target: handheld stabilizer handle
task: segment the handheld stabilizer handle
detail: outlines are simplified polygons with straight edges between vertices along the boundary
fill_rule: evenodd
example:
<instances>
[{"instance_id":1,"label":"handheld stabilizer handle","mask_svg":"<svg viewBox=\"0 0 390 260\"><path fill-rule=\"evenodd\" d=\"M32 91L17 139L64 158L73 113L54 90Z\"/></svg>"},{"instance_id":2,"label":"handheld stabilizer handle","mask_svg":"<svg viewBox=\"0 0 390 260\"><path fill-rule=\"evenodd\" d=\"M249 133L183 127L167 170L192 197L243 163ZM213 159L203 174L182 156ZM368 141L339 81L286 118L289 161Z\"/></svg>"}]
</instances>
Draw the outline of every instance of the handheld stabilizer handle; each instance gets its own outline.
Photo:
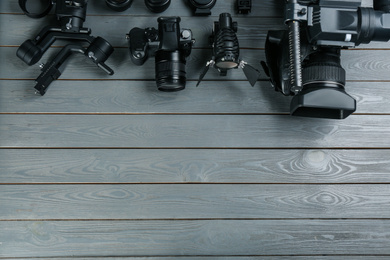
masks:
<instances>
[{"instance_id":1,"label":"handheld stabilizer handle","mask_svg":"<svg viewBox=\"0 0 390 260\"><path fill-rule=\"evenodd\" d=\"M66 62L69 57L74 53L81 53L88 57L89 59L108 74L113 76L114 71L108 66L104 63L113 52L113 47L106 41L102 37L97 37L88 48L84 48L78 45L74 44L69 44L63 47L59 53L52 60L42 67L42 72L36 80L36 84L34 88L43 96L46 92L50 84L55 80L59 78L65 68Z\"/></svg>"},{"instance_id":2,"label":"handheld stabilizer handle","mask_svg":"<svg viewBox=\"0 0 390 260\"><path fill-rule=\"evenodd\" d=\"M48 48L58 39L74 41L80 42L81 41L89 43L88 47L82 49L79 45L71 44L63 47L54 59L42 68L43 71L37 79L36 89L43 95L51 82L59 77L65 67L65 61L72 53L77 52L83 53L95 63L100 68L110 75L113 75L113 70L104 63L113 52L113 47L107 41L100 37L94 37L90 35L91 29L82 27L86 17L87 0L58 0L53 2L56 4L56 15L59 22L58 26L45 26L34 39L25 41L18 49L16 55L28 65L32 65L39 61ZM19 0L20 6L25 13L31 17L31 14L26 10L25 5L27 0ZM42 16L39 14L35 14L34 17ZM44 16L48 11L45 10Z\"/></svg>"}]
</instances>

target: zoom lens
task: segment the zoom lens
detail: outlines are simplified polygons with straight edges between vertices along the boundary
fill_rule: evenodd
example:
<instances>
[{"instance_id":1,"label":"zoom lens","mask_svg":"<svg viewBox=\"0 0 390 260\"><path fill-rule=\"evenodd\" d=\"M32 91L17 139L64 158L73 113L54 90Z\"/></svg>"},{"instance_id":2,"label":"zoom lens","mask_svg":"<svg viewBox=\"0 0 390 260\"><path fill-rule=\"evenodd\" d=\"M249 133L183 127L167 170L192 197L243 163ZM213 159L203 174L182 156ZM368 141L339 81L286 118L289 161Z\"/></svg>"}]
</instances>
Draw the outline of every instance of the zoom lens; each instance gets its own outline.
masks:
<instances>
[{"instance_id":1,"label":"zoom lens","mask_svg":"<svg viewBox=\"0 0 390 260\"><path fill-rule=\"evenodd\" d=\"M106 0L106 3L108 7L115 11L121 12L126 10L131 7L133 0Z\"/></svg>"},{"instance_id":2,"label":"zoom lens","mask_svg":"<svg viewBox=\"0 0 390 260\"><path fill-rule=\"evenodd\" d=\"M166 10L169 6L171 2L171 0L144 0L145 4L149 10L155 13L160 13Z\"/></svg>"},{"instance_id":3,"label":"zoom lens","mask_svg":"<svg viewBox=\"0 0 390 260\"><path fill-rule=\"evenodd\" d=\"M182 90L185 88L186 80L186 72L185 68L186 64L186 58L184 54L177 50L175 51L168 51L160 50L156 52L155 62L156 78L156 82L157 86L160 91L165 91L170 92Z\"/></svg>"},{"instance_id":4,"label":"zoom lens","mask_svg":"<svg viewBox=\"0 0 390 260\"><path fill-rule=\"evenodd\" d=\"M340 60L340 49L332 48L312 53L303 63L303 77L302 81L303 87L302 91L293 97L291 104L291 114L295 116L312 117L336 119L344 119L356 110L356 101L344 91L345 81L345 70L341 67Z\"/></svg>"}]
</instances>

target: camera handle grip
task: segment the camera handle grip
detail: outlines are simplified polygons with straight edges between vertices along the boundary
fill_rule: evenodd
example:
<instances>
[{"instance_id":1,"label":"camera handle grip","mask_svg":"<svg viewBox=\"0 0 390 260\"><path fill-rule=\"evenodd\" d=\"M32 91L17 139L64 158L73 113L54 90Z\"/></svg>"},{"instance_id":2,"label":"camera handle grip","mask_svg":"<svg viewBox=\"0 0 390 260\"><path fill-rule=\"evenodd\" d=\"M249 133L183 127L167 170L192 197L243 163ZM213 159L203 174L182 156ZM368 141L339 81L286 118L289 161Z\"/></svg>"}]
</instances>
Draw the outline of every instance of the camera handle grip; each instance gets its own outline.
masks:
<instances>
[{"instance_id":1,"label":"camera handle grip","mask_svg":"<svg viewBox=\"0 0 390 260\"><path fill-rule=\"evenodd\" d=\"M288 30L289 51L290 71L291 91L296 94L302 90L302 74L301 55L300 34L299 21L289 21L288 24L289 29Z\"/></svg>"},{"instance_id":2,"label":"camera handle grip","mask_svg":"<svg viewBox=\"0 0 390 260\"><path fill-rule=\"evenodd\" d=\"M84 54L84 50L81 46L75 45L71 45L69 44L62 48L62 49L55 57L55 58L45 65L44 65L42 69L42 73L38 76L36 80L36 84L34 88L36 89L36 93L40 93L43 96L46 92L47 89L52 82L60 77L65 67L65 62L69 56L73 53L78 52Z\"/></svg>"},{"instance_id":3,"label":"camera handle grip","mask_svg":"<svg viewBox=\"0 0 390 260\"><path fill-rule=\"evenodd\" d=\"M37 77L36 82L35 88L37 93L39 93L43 96L51 83L55 80L59 78L65 68L66 62L69 56L73 53L81 53L89 58L100 68L104 70L107 74L112 75L114 74L113 70L108 66L104 62L113 51L112 47L102 38L95 38L94 43L90 47L86 49L78 45L73 44L69 44L62 48L62 49L55 57L55 58L45 65L44 65L42 69L42 73ZM97 51L100 47L104 50ZM104 42L106 46L103 45Z\"/></svg>"},{"instance_id":4,"label":"camera handle grip","mask_svg":"<svg viewBox=\"0 0 390 260\"><path fill-rule=\"evenodd\" d=\"M300 92L303 88L302 83L302 74L301 55L300 32L300 21L306 19L307 10L299 4L297 0L287 0L285 12L285 22L288 27L288 44L290 72L290 77L291 91L296 94Z\"/></svg>"},{"instance_id":5,"label":"camera handle grip","mask_svg":"<svg viewBox=\"0 0 390 260\"><path fill-rule=\"evenodd\" d=\"M16 55L28 65L32 65L39 61L43 55L47 50L57 39L74 40L85 41L91 43L95 37L90 36L91 30L86 28L82 30L78 33L72 33L62 32L60 28L47 26L48 27L43 28L39 34L32 40L26 40L18 49Z\"/></svg>"}]
</instances>

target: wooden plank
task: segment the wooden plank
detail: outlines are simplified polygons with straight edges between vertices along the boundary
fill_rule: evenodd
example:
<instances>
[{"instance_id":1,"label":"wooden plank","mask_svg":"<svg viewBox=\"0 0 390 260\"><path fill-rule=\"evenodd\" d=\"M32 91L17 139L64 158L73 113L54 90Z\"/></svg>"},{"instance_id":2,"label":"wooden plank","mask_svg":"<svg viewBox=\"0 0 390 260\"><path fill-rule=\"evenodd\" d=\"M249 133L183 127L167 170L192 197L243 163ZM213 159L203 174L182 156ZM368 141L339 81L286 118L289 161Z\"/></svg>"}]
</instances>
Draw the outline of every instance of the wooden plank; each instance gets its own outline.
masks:
<instances>
[{"instance_id":1,"label":"wooden plank","mask_svg":"<svg viewBox=\"0 0 390 260\"><path fill-rule=\"evenodd\" d=\"M0 80L0 113L17 112L28 113L32 112L77 113L272 113L289 112L289 104L292 99L275 92L268 81L258 82L254 89L245 81L231 81L227 87L225 81L208 81L196 88L196 81L188 81L185 90L177 92L162 92L157 90L155 81L75 81L59 80L54 82L44 97L35 94L34 84L33 80ZM358 108L362 111L371 112L380 112L389 111L390 94L387 100L388 88L387 83L357 83L353 82L348 88L359 100Z\"/></svg>"},{"instance_id":2,"label":"wooden plank","mask_svg":"<svg viewBox=\"0 0 390 260\"><path fill-rule=\"evenodd\" d=\"M142 79L154 80L155 76L154 71L155 67L154 58L150 58L143 66L137 66L133 64L129 57L128 48L117 48L107 61L106 63L114 69L115 73L113 76L109 76L99 69L83 55L79 54L72 56L69 60L69 64L61 76L61 79ZM341 62L347 73L347 80L390 80L390 75L388 71L390 64L388 57L390 50L378 50L374 51L366 50L345 50L342 53ZM0 56L9 63L0 63L0 79L35 79L40 73L39 65L28 66L22 61L16 57L16 47L0 47ZM188 59L186 68L187 72L187 79L196 81L208 58L211 54L209 49L194 49ZM265 59L264 50L256 49L241 49L241 57L249 63L261 70L259 62ZM227 77L221 77L217 71L213 69L206 75L205 80L246 80L244 73L237 69L229 71ZM59 48L50 48L38 64L52 59L55 54L59 51ZM263 71L262 71L259 79L269 80Z\"/></svg>"},{"instance_id":3,"label":"wooden plank","mask_svg":"<svg viewBox=\"0 0 390 260\"><path fill-rule=\"evenodd\" d=\"M119 47L128 48L128 43L124 36L133 28L138 27L142 28L151 27L158 28L157 17L153 18L146 16L89 16L84 25L92 30L91 35L103 37L115 47ZM249 19L244 16L237 16L233 18L238 24L238 28L237 35L241 48L264 48L266 37L268 30L276 30L284 28L284 24L281 18L258 17ZM45 25L55 25L50 17L39 19L32 19L25 16L10 14L0 15L0 24L7 24L7 31L12 31L12 34L5 34L8 32L1 32L8 36L0 38L0 46L18 46L28 39L33 39ZM214 17L202 17L202 26L196 26L199 22L199 17L183 17L180 24L181 28L191 29L196 40L195 48L209 48L209 37L212 31L213 25L218 18ZM52 46L62 46L66 44L66 41L56 41ZM114 34L112 29L115 28Z\"/></svg>"},{"instance_id":4,"label":"wooden plank","mask_svg":"<svg viewBox=\"0 0 390 260\"><path fill-rule=\"evenodd\" d=\"M218 14L222 12L230 12L239 25L237 34L240 41L240 46L247 48L263 48L268 30L276 30L285 28L282 16L283 12L282 5L269 0L262 3L252 3L253 7L253 12L249 15L236 15L233 9L234 0L220 2L215 8L216 12L210 17L194 17L183 2L175 3L175 9L169 10L161 15L178 15L182 16L181 26L184 28L189 28L193 30L197 42L196 47L208 47L208 35L210 34L214 21L218 20ZM151 26L156 27L158 14L153 14L147 11L143 3L134 3L131 9L123 13L118 13L110 10L104 6L104 1L98 2L90 2L88 13L94 15L88 15L84 26L92 29L93 35L100 36L107 39L114 46L128 46L123 36L133 27L139 27L143 28ZM11 45L19 45L27 39L32 38L37 34L44 25L55 24L53 16L49 16L42 19L32 19L22 15L17 3L10 3L2 2L1 10L11 9L0 15L0 24L5 24L9 25L3 33L11 31L14 33L0 39L0 46ZM369 44L363 44L358 48L389 48L388 42L373 42ZM202 26L193 27L194 24L199 24L199 19L202 19ZM112 28L118 33L112 34ZM153 15L156 19L150 19Z\"/></svg>"},{"instance_id":5,"label":"wooden plank","mask_svg":"<svg viewBox=\"0 0 390 260\"><path fill-rule=\"evenodd\" d=\"M34 82L30 80L0 80L0 113L7 113L34 113L38 112L49 113L188 113L220 113L227 114L246 113L250 114L269 113L284 113L289 114L291 98L274 91L268 81L259 81L254 88L250 87L249 83L245 81L232 81L227 84L223 81L208 81L203 83L197 89L195 81L188 81L185 90L178 92L159 92L154 81L93 81L75 81L59 80L54 82L45 96L35 95ZM389 82L347 82L346 91L357 100L357 113L390 113L390 94L388 90Z\"/></svg>"},{"instance_id":6,"label":"wooden plank","mask_svg":"<svg viewBox=\"0 0 390 260\"><path fill-rule=\"evenodd\" d=\"M390 150L239 150L226 150L222 149L214 150L177 150L173 149L163 150L154 150L100 149L96 150L82 149L71 150L53 149L0 149L0 183L169 183L187 183L191 182L204 183L390 183Z\"/></svg>"},{"instance_id":7,"label":"wooden plank","mask_svg":"<svg viewBox=\"0 0 390 260\"><path fill-rule=\"evenodd\" d=\"M162 13L158 14L150 12L146 7L143 1L134 1L131 8L123 12L117 12L113 11L106 6L104 0L100 1L90 1L88 4L87 15L115 15L138 16L151 16L155 17L162 16L193 16L191 9L187 6L186 1L172 1L172 3L167 10ZM247 16L242 17L273 16L282 16L283 6L279 3L272 0L263 0L260 2L253 1L252 6L252 13ZM236 0L225 0L223 1L218 1L212 10L212 16L218 16L219 13L226 12L235 13L234 5ZM23 14L17 2L10 0L6 1L2 0L0 3L0 7L1 13L12 13ZM51 13L55 13L53 9ZM203 17L199 17L201 20Z\"/></svg>"},{"instance_id":8,"label":"wooden plank","mask_svg":"<svg viewBox=\"0 0 390 260\"><path fill-rule=\"evenodd\" d=\"M116 147L129 148L268 148L308 148L312 147L333 148L368 148L390 148L390 123L386 116L351 116L344 120L329 120L286 116L250 115L168 115L164 116L154 115L33 115L16 114L12 115L2 114L0 118L0 147L70 147L89 148L93 147L108 148Z\"/></svg>"},{"instance_id":9,"label":"wooden plank","mask_svg":"<svg viewBox=\"0 0 390 260\"><path fill-rule=\"evenodd\" d=\"M97 185L92 184L78 185L38 185L2 185L0 192L1 220L19 220L34 219L57 220L75 219L79 220L100 219L177 219L215 219L280 218L388 218L390 213L390 192L389 185L374 185L364 184L342 185L329 185L277 184L273 185L251 184L211 184L207 185L191 184L137 184Z\"/></svg>"},{"instance_id":10,"label":"wooden plank","mask_svg":"<svg viewBox=\"0 0 390 260\"><path fill-rule=\"evenodd\" d=\"M129 50L126 48L117 48L106 62L115 72L114 76L109 76L97 67L83 55L79 54L75 54L69 58L69 63L61 76L61 79L103 79L107 80L118 79L142 79L155 80L155 64L153 56L142 66L138 66L134 65L129 56ZM0 56L5 58L10 63L0 63L0 78L5 79L35 79L40 73L40 69L37 64L44 63L51 60L61 48L50 48L39 62L35 65L29 66L16 57L17 47L0 47ZM187 79L197 80L208 59L211 58L211 49L194 49L191 55L188 59L186 68L187 72ZM213 69L207 75L205 80L210 80L214 79L221 80L246 80L244 73L238 69L230 71L226 77L221 77L217 71ZM242 50L243 59L248 56L247 62L260 69L260 63L264 50ZM266 78L264 73L262 73L262 79Z\"/></svg>"},{"instance_id":11,"label":"wooden plank","mask_svg":"<svg viewBox=\"0 0 390 260\"><path fill-rule=\"evenodd\" d=\"M263 259L268 260L282 260L286 259L297 260L329 260L327 259L337 260L387 260L389 256L382 256L375 253L375 256L363 255L334 255L330 254L328 255L320 256L316 255L296 256L290 256L292 255L284 256L280 255L274 256L218 256L212 256L208 255L206 259L217 260L228 260L232 259L243 260L259 260ZM144 257L138 257L132 256L120 257L110 256L109 259L118 260L155 260L164 259L187 260L204 260L206 256L164 256L152 257L148 256ZM107 259L107 257L77 257L77 259L82 260L98 260ZM26 258L18 257L18 259L23 260L39 260L48 259L45 257L39 258L35 258L28 257ZM50 259L55 260L64 260L70 258L66 256L64 257L50 257ZM2 257L1 259L8 260L12 260L16 258Z\"/></svg>"},{"instance_id":12,"label":"wooden plank","mask_svg":"<svg viewBox=\"0 0 390 260\"><path fill-rule=\"evenodd\" d=\"M12 221L0 222L1 231L0 238L2 242L2 257L55 257L98 256L103 257L116 256L217 256L306 255L342 254L351 255L390 255L389 240L390 221L386 220L369 221L365 220L264 220L243 221L231 220L209 220L207 221L61 221L31 221L26 222Z\"/></svg>"}]
</instances>

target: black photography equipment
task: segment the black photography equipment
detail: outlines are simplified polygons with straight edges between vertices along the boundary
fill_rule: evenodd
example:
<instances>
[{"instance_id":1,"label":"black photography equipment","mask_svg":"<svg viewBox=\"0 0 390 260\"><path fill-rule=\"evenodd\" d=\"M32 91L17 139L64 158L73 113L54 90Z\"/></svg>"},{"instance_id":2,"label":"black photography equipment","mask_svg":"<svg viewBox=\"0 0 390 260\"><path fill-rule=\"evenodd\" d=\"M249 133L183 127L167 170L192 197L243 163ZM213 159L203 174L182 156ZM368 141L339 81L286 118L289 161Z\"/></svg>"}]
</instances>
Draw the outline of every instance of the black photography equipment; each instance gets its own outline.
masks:
<instances>
[{"instance_id":1,"label":"black photography equipment","mask_svg":"<svg viewBox=\"0 0 390 260\"><path fill-rule=\"evenodd\" d=\"M144 2L147 8L151 11L155 13L160 13L165 11L169 6L171 2L171 0L144 0Z\"/></svg>"},{"instance_id":2,"label":"black photography equipment","mask_svg":"<svg viewBox=\"0 0 390 260\"><path fill-rule=\"evenodd\" d=\"M66 59L73 53L82 53L100 68L110 75L114 74L113 70L104 63L113 52L113 47L104 39L100 37L95 37L91 36L91 29L82 27L86 17L87 0L58 0L54 2L56 5L55 13L59 22L59 26L45 26L33 40L26 40L17 50L17 56L27 64L32 65L38 62L47 50L57 39L82 41L88 43L89 47L83 47L80 43L65 46L52 61L48 62L47 65L41 64L42 71L41 75L37 78L35 89L42 95L44 95L51 82L58 78L61 74L65 66ZM18 0L23 11L31 17L42 17L42 14L30 14L26 9L26 0ZM52 2L48 0L50 8L46 9L43 14L47 14L52 6Z\"/></svg>"},{"instance_id":3,"label":"black photography equipment","mask_svg":"<svg viewBox=\"0 0 390 260\"><path fill-rule=\"evenodd\" d=\"M107 6L113 10L116 11L121 12L126 10L132 6L133 0L105 0Z\"/></svg>"},{"instance_id":4,"label":"black photography equipment","mask_svg":"<svg viewBox=\"0 0 390 260\"><path fill-rule=\"evenodd\" d=\"M236 0L236 9L238 14L249 14L251 12L252 4L252 0Z\"/></svg>"},{"instance_id":5,"label":"black photography equipment","mask_svg":"<svg viewBox=\"0 0 390 260\"><path fill-rule=\"evenodd\" d=\"M132 28L127 36L129 40L130 57L133 63L142 66L149 56L155 56L155 71L156 83L159 90L164 91L177 91L185 88L186 80L186 58L191 54L192 46L195 41L192 36L192 31L188 29L180 29L180 17L158 17L158 30L150 27L145 29L137 28Z\"/></svg>"},{"instance_id":6,"label":"black photography equipment","mask_svg":"<svg viewBox=\"0 0 390 260\"><path fill-rule=\"evenodd\" d=\"M188 0L188 3L196 16L206 16L211 15L211 10L214 6L216 4L216 0Z\"/></svg>"},{"instance_id":7,"label":"black photography equipment","mask_svg":"<svg viewBox=\"0 0 390 260\"><path fill-rule=\"evenodd\" d=\"M290 110L292 115L297 116L342 119L347 117L356 110L356 101L344 91L345 81L345 72L340 63L340 50L372 41L388 41L390 37L390 0L374 0L374 8L361 8L361 0L340 1L336 0L316 0L307 1L287 0L285 10L285 22L288 27L288 30L272 31L268 32L265 49L266 55L266 64L262 62L264 68L270 78L275 90L287 95L293 95Z\"/></svg>"},{"instance_id":8,"label":"black photography equipment","mask_svg":"<svg viewBox=\"0 0 390 260\"><path fill-rule=\"evenodd\" d=\"M212 34L210 37L210 42L212 46L213 54L212 59L206 63L206 66L200 76L197 85L198 86L208 71L210 67L214 67L219 71L221 76L226 76L228 70L238 68L243 69L245 75L252 86L256 83L260 72L239 58L239 43L236 35L237 29L237 22L233 22L230 13L222 13L219 17L219 21L214 22L214 26Z\"/></svg>"}]
</instances>

